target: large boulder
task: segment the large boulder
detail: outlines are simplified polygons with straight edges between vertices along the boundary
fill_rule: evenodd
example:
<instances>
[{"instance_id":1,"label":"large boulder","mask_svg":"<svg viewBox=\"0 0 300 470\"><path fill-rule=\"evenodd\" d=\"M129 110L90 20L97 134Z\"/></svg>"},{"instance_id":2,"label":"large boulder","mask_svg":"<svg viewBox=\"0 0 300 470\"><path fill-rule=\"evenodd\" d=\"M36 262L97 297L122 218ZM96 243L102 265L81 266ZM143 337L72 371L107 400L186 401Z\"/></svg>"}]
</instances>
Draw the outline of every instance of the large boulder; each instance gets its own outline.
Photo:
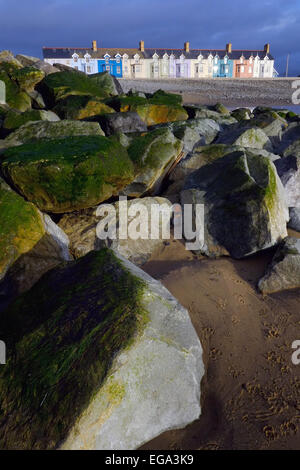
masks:
<instances>
[{"instance_id":1,"label":"large boulder","mask_svg":"<svg viewBox=\"0 0 300 470\"><path fill-rule=\"evenodd\" d=\"M98 115L110 113L114 113L114 110L102 102L99 98L86 95L71 95L59 101L53 109L60 117L62 119L76 120L89 118Z\"/></svg>"},{"instance_id":2,"label":"large boulder","mask_svg":"<svg viewBox=\"0 0 300 470\"><path fill-rule=\"evenodd\" d=\"M31 65L35 68L44 72L46 76L51 74L59 72L59 69L55 67L47 62L42 60L40 60Z\"/></svg>"},{"instance_id":3,"label":"large boulder","mask_svg":"<svg viewBox=\"0 0 300 470\"><path fill-rule=\"evenodd\" d=\"M0 62L1 64L5 62L18 67L19 68L21 68L22 67L22 63L16 58L14 56L12 52L8 50L2 50L0 53Z\"/></svg>"},{"instance_id":4,"label":"large boulder","mask_svg":"<svg viewBox=\"0 0 300 470\"><path fill-rule=\"evenodd\" d=\"M289 207L289 213L290 219L288 225L288 227L299 232L300 232L300 207L296 208L295 207L291 207L290 209Z\"/></svg>"},{"instance_id":5,"label":"large boulder","mask_svg":"<svg viewBox=\"0 0 300 470\"><path fill-rule=\"evenodd\" d=\"M296 288L300 288L300 239L289 237L287 237L279 246L263 278L258 283L259 290L264 294L268 294L288 289Z\"/></svg>"},{"instance_id":6,"label":"large boulder","mask_svg":"<svg viewBox=\"0 0 300 470\"><path fill-rule=\"evenodd\" d=\"M275 164L276 168L286 192L288 205L290 207L296 207L300 208L300 157L293 156L289 156L276 160Z\"/></svg>"},{"instance_id":7,"label":"large boulder","mask_svg":"<svg viewBox=\"0 0 300 470\"><path fill-rule=\"evenodd\" d=\"M113 76L110 73L106 72L101 72L103 73L98 73L89 75L89 79L96 83L106 94L108 96L112 96L122 94L123 92L122 88L119 81Z\"/></svg>"},{"instance_id":8,"label":"large boulder","mask_svg":"<svg viewBox=\"0 0 300 470\"><path fill-rule=\"evenodd\" d=\"M0 141L0 149L3 149L20 145L30 141L48 138L54 139L63 137L96 135L105 136L98 123L79 121L64 120L62 121L47 121L29 122L10 134L6 139Z\"/></svg>"},{"instance_id":9,"label":"large boulder","mask_svg":"<svg viewBox=\"0 0 300 470\"><path fill-rule=\"evenodd\" d=\"M242 128L242 126L246 127L247 126L256 127L262 129L269 138L273 146L274 147L278 146L282 140L283 132L287 129L288 125L287 121L283 118L279 116L275 111L270 112L260 113L258 116L246 123L244 122L239 124Z\"/></svg>"},{"instance_id":10,"label":"large boulder","mask_svg":"<svg viewBox=\"0 0 300 470\"><path fill-rule=\"evenodd\" d=\"M121 133L143 132L147 131L147 127L136 112L116 112L113 114L106 114L101 116L97 116L92 120L97 120L100 124L106 135L109 136L113 134Z\"/></svg>"},{"instance_id":11,"label":"large boulder","mask_svg":"<svg viewBox=\"0 0 300 470\"><path fill-rule=\"evenodd\" d=\"M31 99L29 95L24 91L20 87L18 83L17 78L19 71L22 70L20 66L16 64L9 62L3 61L5 62L0 62L0 80L5 83L6 91L6 102L11 108L16 109L23 112L31 108Z\"/></svg>"},{"instance_id":12,"label":"large boulder","mask_svg":"<svg viewBox=\"0 0 300 470\"><path fill-rule=\"evenodd\" d=\"M196 118L207 119L211 119L226 128L226 127L237 123L237 120L232 116L225 114L223 114L211 109L209 109L206 107L201 107L197 109L195 109L194 116Z\"/></svg>"},{"instance_id":13,"label":"large boulder","mask_svg":"<svg viewBox=\"0 0 300 470\"><path fill-rule=\"evenodd\" d=\"M274 161L280 158L279 156L271 153L263 149L258 149L246 148L239 146L233 146L222 144L213 144L209 145L198 146L177 164L170 174L169 177L170 182L175 182L175 185L171 185L168 191L168 194L181 190L184 185L185 178L194 171L221 158L226 155L236 151L242 151L251 156L252 155L262 156L268 158L272 161Z\"/></svg>"},{"instance_id":14,"label":"large boulder","mask_svg":"<svg viewBox=\"0 0 300 470\"><path fill-rule=\"evenodd\" d=\"M300 132L300 122L293 122L289 123L288 127L283 131L281 141L279 145L275 149L277 153L283 156L287 156L291 155L300 156L298 146L299 148Z\"/></svg>"},{"instance_id":15,"label":"large boulder","mask_svg":"<svg viewBox=\"0 0 300 470\"><path fill-rule=\"evenodd\" d=\"M134 181L123 190L122 194L133 197L138 197L146 193L153 195L159 194L163 180L177 160L181 157L183 145L181 141L175 138L175 137L169 128L161 128L141 135L133 139L128 148L128 153L135 167L135 176Z\"/></svg>"},{"instance_id":16,"label":"large boulder","mask_svg":"<svg viewBox=\"0 0 300 470\"><path fill-rule=\"evenodd\" d=\"M235 118L238 122L242 121L249 120L252 116L251 110L248 108L237 108L231 112L231 116Z\"/></svg>"},{"instance_id":17,"label":"large boulder","mask_svg":"<svg viewBox=\"0 0 300 470\"><path fill-rule=\"evenodd\" d=\"M47 75L41 83L39 89L43 95L44 98L49 106L53 106L57 102L62 99L66 98L71 95L87 95L100 98L106 98L108 95L105 89L98 85L97 81L91 79L86 75L73 70L71 71L60 72Z\"/></svg>"},{"instance_id":18,"label":"large boulder","mask_svg":"<svg viewBox=\"0 0 300 470\"><path fill-rule=\"evenodd\" d=\"M33 67L24 67L15 71L14 78L17 82L21 90L28 93L33 91L36 85L43 80L45 74L44 72Z\"/></svg>"},{"instance_id":19,"label":"large boulder","mask_svg":"<svg viewBox=\"0 0 300 470\"><path fill-rule=\"evenodd\" d=\"M126 149L116 141L100 136L77 136L51 140L45 139L29 143L6 150L2 157L1 164L1 169L6 178L30 201L36 204L39 209L49 212L58 213L68 212L94 206L114 195L118 194L120 190L133 180L133 165L128 156Z\"/></svg>"},{"instance_id":20,"label":"large boulder","mask_svg":"<svg viewBox=\"0 0 300 470\"><path fill-rule=\"evenodd\" d=\"M170 239L170 228L172 212L172 204L168 199L159 197L148 197L110 204L103 204L96 208L87 209L82 211L65 214L60 221L59 225L68 236L70 240L70 250L75 257L81 257L93 250L98 250L104 247L109 247L130 261L139 266L145 263L151 256L155 250L163 246L166 239ZM130 236L132 223L140 235L140 238L134 239L129 236L125 238L119 237L120 217L120 204L126 205L128 213L128 231ZM152 232L151 227L151 222L158 232L156 236L151 237ZM155 213L155 209L161 211L162 216L160 217Z\"/></svg>"},{"instance_id":21,"label":"large boulder","mask_svg":"<svg viewBox=\"0 0 300 470\"><path fill-rule=\"evenodd\" d=\"M30 56L22 54L17 54L15 58L21 63L23 67L31 66L40 61L40 59L35 57Z\"/></svg>"},{"instance_id":22,"label":"large boulder","mask_svg":"<svg viewBox=\"0 0 300 470\"><path fill-rule=\"evenodd\" d=\"M0 83L0 105L5 104L6 104L6 89L4 81L1 80Z\"/></svg>"},{"instance_id":23,"label":"large boulder","mask_svg":"<svg viewBox=\"0 0 300 470\"><path fill-rule=\"evenodd\" d=\"M186 121L182 121L176 122L169 124L169 126L175 136L183 142L183 149L186 154L192 151L196 145L204 145L211 144L218 134L221 129L220 125L214 121L210 119L203 119L191 119Z\"/></svg>"},{"instance_id":24,"label":"large boulder","mask_svg":"<svg viewBox=\"0 0 300 470\"><path fill-rule=\"evenodd\" d=\"M45 272L58 264L63 260L69 260L68 239L61 229L46 215L42 214L34 205L26 201L12 190L1 178L0 181L0 282L0 308L14 295L31 287Z\"/></svg>"},{"instance_id":25,"label":"large boulder","mask_svg":"<svg viewBox=\"0 0 300 470\"><path fill-rule=\"evenodd\" d=\"M166 93L159 90L147 99L136 95L124 96L120 96L107 101L108 105L113 107L118 112L125 112L132 111L137 112L144 123L148 126L177 121L182 121L188 119L188 112L181 106L182 97L179 95Z\"/></svg>"},{"instance_id":26,"label":"large boulder","mask_svg":"<svg viewBox=\"0 0 300 470\"><path fill-rule=\"evenodd\" d=\"M242 127L241 128L234 126L233 128L229 127L224 132L220 133L216 143L230 145L238 145L243 147L247 147L259 149L265 149L272 152L272 145L268 136L264 132L264 131L257 127L248 128Z\"/></svg>"},{"instance_id":27,"label":"large boulder","mask_svg":"<svg viewBox=\"0 0 300 470\"><path fill-rule=\"evenodd\" d=\"M157 124L184 120L188 119L188 115L184 108L180 106L174 106L155 104L147 104L141 105L132 105L129 109L137 112L143 122L145 122L147 126L151 126Z\"/></svg>"},{"instance_id":28,"label":"large boulder","mask_svg":"<svg viewBox=\"0 0 300 470\"><path fill-rule=\"evenodd\" d=\"M116 258L112 251L105 249L87 255L79 260L53 270L46 275L30 290L9 307L0 317L0 336L5 342L10 353L5 367L0 370L0 401L1 405L0 426L1 449L135 449L164 431L185 426L200 416L200 381L204 373L201 345L187 312L162 285L128 261Z\"/></svg>"},{"instance_id":29,"label":"large boulder","mask_svg":"<svg viewBox=\"0 0 300 470\"><path fill-rule=\"evenodd\" d=\"M235 152L197 170L186 178L184 189L181 193L181 200L184 209L184 204L204 204L204 218L201 222L204 230L204 239L201 238L199 251L209 256L229 255L235 258L241 258L275 245L287 235L286 225L289 218L284 190L273 163L267 158L259 155L251 155L244 152Z\"/></svg>"},{"instance_id":30,"label":"large boulder","mask_svg":"<svg viewBox=\"0 0 300 470\"><path fill-rule=\"evenodd\" d=\"M29 110L22 113L18 111L14 110L9 111L6 115L4 122L3 127L8 130L14 130L22 126L28 122L39 121L60 121L60 119L54 112L50 111L33 109L34 110Z\"/></svg>"}]
</instances>

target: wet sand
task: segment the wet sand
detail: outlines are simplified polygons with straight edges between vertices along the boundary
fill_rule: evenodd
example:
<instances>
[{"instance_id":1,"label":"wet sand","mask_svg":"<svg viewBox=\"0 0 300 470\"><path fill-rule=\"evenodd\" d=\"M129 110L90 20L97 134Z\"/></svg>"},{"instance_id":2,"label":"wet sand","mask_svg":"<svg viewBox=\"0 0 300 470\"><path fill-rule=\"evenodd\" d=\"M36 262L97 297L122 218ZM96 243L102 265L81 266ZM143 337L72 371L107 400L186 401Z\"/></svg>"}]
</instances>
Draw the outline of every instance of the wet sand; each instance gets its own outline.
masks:
<instances>
[{"instance_id":1,"label":"wet sand","mask_svg":"<svg viewBox=\"0 0 300 470\"><path fill-rule=\"evenodd\" d=\"M226 258L211 260L203 257L198 259L185 249L181 242L172 240L169 244L153 255L143 269L164 284L170 291L189 311L192 321L202 343L206 374L201 385L202 416L184 429L167 432L145 445L143 449L171 450L214 449L300 449L300 365L294 366L291 360L292 351L291 346L293 341L300 338L300 289L283 292L264 297L257 291L256 286L273 254L272 251L239 261ZM300 237L299 233L290 231L290 235Z\"/></svg>"}]
</instances>

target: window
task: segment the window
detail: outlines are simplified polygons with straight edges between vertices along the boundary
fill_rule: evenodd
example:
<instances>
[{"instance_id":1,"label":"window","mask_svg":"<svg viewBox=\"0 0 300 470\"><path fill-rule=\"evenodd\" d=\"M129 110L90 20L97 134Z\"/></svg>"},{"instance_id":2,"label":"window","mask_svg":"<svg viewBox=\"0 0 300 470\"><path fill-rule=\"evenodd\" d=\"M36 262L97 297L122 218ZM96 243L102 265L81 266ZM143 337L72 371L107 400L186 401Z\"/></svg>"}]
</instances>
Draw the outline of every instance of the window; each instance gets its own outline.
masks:
<instances>
[{"instance_id":1,"label":"window","mask_svg":"<svg viewBox=\"0 0 300 470\"><path fill-rule=\"evenodd\" d=\"M195 74L198 75L199 71L199 66L197 65L195 65Z\"/></svg>"},{"instance_id":2,"label":"window","mask_svg":"<svg viewBox=\"0 0 300 470\"><path fill-rule=\"evenodd\" d=\"M124 72L127 73L128 73L128 68L127 64L124 68Z\"/></svg>"},{"instance_id":3,"label":"window","mask_svg":"<svg viewBox=\"0 0 300 470\"><path fill-rule=\"evenodd\" d=\"M225 73L228 74L229 72L229 67L227 67L229 66L225 67Z\"/></svg>"},{"instance_id":4,"label":"window","mask_svg":"<svg viewBox=\"0 0 300 470\"><path fill-rule=\"evenodd\" d=\"M199 68L199 72L202 73L203 73L203 65L204 64L200 63Z\"/></svg>"},{"instance_id":5,"label":"window","mask_svg":"<svg viewBox=\"0 0 300 470\"><path fill-rule=\"evenodd\" d=\"M215 64L218 64L218 58L216 56L215 60Z\"/></svg>"},{"instance_id":6,"label":"window","mask_svg":"<svg viewBox=\"0 0 300 470\"><path fill-rule=\"evenodd\" d=\"M241 66L241 73L244 73L245 69L245 67L243 66Z\"/></svg>"},{"instance_id":7,"label":"window","mask_svg":"<svg viewBox=\"0 0 300 470\"><path fill-rule=\"evenodd\" d=\"M140 71L140 67L141 66L137 65L135 67L135 72L139 73Z\"/></svg>"},{"instance_id":8,"label":"window","mask_svg":"<svg viewBox=\"0 0 300 470\"><path fill-rule=\"evenodd\" d=\"M228 62L228 60L226 56L224 59L224 64L227 64Z\"/></svg>"},{"instance_id":9,"label":"window","mask_svg":"<svg viewBox=\"0 0 300 470\"><path fill-rule=\"evenodd\" d=\"M249 66L249 73L252 73L252 68L253 67Z\"/></svg>"},{"instance_id":10,"label":"window","mask_svg":"<svg viewBox=\"0 0 300 470\"><path fill-rule=\"evenodd\" d=\"M89 66L87 66L87 73L91 73L91 67Z\"/></svg>"},{"instance_id":11,"label":"window","mask_svg":"<svg viewBox=\"0 0 300 470\"><path fill-rule=\"evenodd\" d=\"M108 64L106 67L107 72L108 71L110 71L110 66Z\"/></svg>"}]
</instances>

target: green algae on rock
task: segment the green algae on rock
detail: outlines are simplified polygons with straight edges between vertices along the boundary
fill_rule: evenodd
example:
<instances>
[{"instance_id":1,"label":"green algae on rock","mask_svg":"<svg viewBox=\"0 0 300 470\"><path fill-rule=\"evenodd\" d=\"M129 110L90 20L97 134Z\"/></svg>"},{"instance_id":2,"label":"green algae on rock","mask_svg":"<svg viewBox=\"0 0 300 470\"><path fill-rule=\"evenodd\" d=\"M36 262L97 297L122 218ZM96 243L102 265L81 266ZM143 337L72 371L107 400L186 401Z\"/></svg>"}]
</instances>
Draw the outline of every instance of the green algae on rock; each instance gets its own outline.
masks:
<instances>
[{"instance_id":1,"label":"green algae on rock","mask_svg":"<svg viewBox=\"0 0 300 470\"><path fill-rule=\"evenodd\" d=\"M105 377L113 357L118 351L126 346L143 323L144 311L140 301L143 290L143 283L128 272L108 249L91 253L81 260L62 267L48 273L36 284L32 290L22 295L0 318L0 331L10 352L7 366L0 371L0 399L1 407L0 430L1 449L43 449L56 447L64 437Z\"/></svg>"},{"instance_id":2,"label":"green algae on rock","mask_svg":"<svg viewBox=\"0 0 300 470\"><path fill-rule=\"evenodd\" d=\"M238 151L226 155L212 163L206 165L190 174L187 178L181 196L182 204L200 203L204 205L205 212L204 216L205 230L203 244L200 251L210 256L230 255L235 258L240 258L275 245L287 235L286 226L289 216L284 190L273 163L266 157L249 153L244 151Z\"/></svg>"},{"instance_id":3,"label":"green algae on rock","mask_svg":"<svg viewBox=\"0 0 300 470\"><path fill-rule=\"evenodd\" d=\"M57 213L61 213L91 207L109 198L113 195L117 195L121 189L133 180L133 165L126 151L115 139L111 139L100 136L78 136L61 139L45 139L11 148L5 151L1 161L1 170L6 177L29 201L33 202L42 210Z\"/></svg>"},{"instance_id":4,"label":"green algae on rock","mask_svg":"<svg viewBox=\"0 0 300 470\"><path fill-rule=\"evenodd\" d=\"M130 196L137 197L147 192L156 195L161 185L162 180L176 159L180 156L183 146L182 142L175 137L169 128L161 128L150 132L141 134L133 139L128 148L128 153L135 167L135 177L133 183L124 189L124 193Z\"/></svg>"},{"instance_id":5,"label":"green algae on rock","mask_svg":"<svg viewBox=\"0 0 300 470\"><path fill-rule=\"evenodd\" d=\"M97 122L90 122L66 120L56 122L52 121L47 121L29 122L23 125L13 132L5 139L0 142L0 149L18 146L30 141L35 141L39 139L55 139L63 137L97 135L104 136L104 133Z\"/></svg>"},{"instance_id":6,"label":"green algae on rock","mask_svg":"<svg viewBox=\"0 0 300 470\"><path fill-rule=\"evenodd\" d=\"M6 102L11 108L16 109L20 111L25 111L31 108L31 99L29 95L25 92L21 90L18 84L17 80L17 76L20 66L7 62L0 62L0 79L5 83L6 89Z\"/></svg>"},{"instance_id":7,"label":"green algae on rock","mask_svg":"<svg viewBox=\"0 0 300 470\"><path fill-rule=\"evenodd\" d=\"M88 95L71 95L59 101L53 109L62 119L67 119L71 120L84 119L91 117L108 113L114 113L115 111L111 108L102 102L99 98Z\"/></svg>"},{"instance_id":8,"label":"green algae on rock","mask_svg":"<svg viewBox=\"0 0 300 470\"><path fill-rule=\"evenodd\" d=\"M13 130L18 128L22 126L28 122L39 121L60 121L59 117L55 113L51 111L32 109L22 113L12 110L7 113L4 121L3 126L6 129Z\"/></svg>"},{"instance_id":9,"label":"green algae on rock","mask_svg":"<svg viewBox=\"0 0 300 470\"><path fill-rule=\"evenodd\" d=\"M8 269L15 261L18 257L32 249L43 236L45 234L45 230L40 213L34 205L25 201L22 197L17 194L0 178L0 280L4 277Z\"/></svg>"}]
</instances>

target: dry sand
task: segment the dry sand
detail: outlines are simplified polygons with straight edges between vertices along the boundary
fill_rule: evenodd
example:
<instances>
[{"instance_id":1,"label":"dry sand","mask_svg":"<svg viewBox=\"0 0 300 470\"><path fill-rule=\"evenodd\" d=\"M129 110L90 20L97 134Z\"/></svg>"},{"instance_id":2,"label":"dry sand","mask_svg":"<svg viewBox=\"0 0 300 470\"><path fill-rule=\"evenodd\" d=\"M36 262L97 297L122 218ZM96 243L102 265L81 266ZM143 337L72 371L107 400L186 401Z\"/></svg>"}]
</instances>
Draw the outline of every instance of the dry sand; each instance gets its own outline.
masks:
<instances>
[{"instance_id":1,"label":"dry sand","mask_svg":"<svg viewBox=\"0 0 300 470\"><path fill-rule=\"evenodd\" d=\"M300 366L293 365L291 358L292 352L291 345L293 341L300 338L300 289L283 292L263 297L255 288L274 252L257 255L245 260L238 261L227 258L212 260L205 258L198 259L185 249L179 241L171 240L169 244L153 255L151 259L142 269L161 281L178 300L189 310L192 321L203 346L206 375L201 384L202 394L201 400L202 412L201 418L182 430L167 432L145 445L143 449L169 450L220 449L300 449ZM295 232L290 232L294 236L300 236Z\"/></svg>"}]
</instances>

